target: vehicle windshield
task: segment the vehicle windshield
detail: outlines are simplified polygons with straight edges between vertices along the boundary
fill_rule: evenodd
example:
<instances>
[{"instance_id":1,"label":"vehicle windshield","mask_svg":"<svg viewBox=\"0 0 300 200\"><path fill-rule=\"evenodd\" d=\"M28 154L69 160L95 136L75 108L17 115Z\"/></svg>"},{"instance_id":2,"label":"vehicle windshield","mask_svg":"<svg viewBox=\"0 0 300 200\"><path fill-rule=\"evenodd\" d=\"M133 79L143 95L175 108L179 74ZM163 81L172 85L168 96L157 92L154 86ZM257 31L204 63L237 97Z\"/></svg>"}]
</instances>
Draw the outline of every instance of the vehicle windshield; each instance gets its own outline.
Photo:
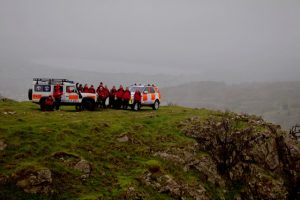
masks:
<instances>
[{"instance_id":1,"label":"vehicle windshield","mask_svg":"<svg viewBox=\"0 0 300 200\"><path fill-rule=\"evenodd\" d=\"M143 87L131 86L133 87L129 87L129 91L132 92L136 92L138 89L141 93L144 89L144 87Z\"/></svg>"}]
</instances>

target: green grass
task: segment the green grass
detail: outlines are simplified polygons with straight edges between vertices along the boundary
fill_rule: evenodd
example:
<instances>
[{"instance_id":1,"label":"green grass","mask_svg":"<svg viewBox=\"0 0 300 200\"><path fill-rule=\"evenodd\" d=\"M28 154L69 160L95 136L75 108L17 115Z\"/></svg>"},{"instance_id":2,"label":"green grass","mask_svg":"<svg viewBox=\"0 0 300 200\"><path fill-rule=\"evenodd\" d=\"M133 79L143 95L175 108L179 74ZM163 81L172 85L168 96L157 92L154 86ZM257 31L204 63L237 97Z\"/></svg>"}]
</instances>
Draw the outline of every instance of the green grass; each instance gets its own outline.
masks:
<instances>
[{"instance_id":1,"label":"green grass","mask_svg":"<svg viewBox=\"0 0 300 200\"><path fill-rule=\"evenodd\" d=\"M38 106L29 102L0 102L0 140L4 140L7 145L6 149L0 152L0 174L10 176L20 170L30 167L40 168L45 167L49 168L55 176L54 186L58 191L58 195L48 197L58 199L97 199L101 197L105 199L113 198L118 199L123 192L130 186L134 186L136 190L144 194L146 199L169 199L168 195L158 193L140 183L139 178L150 168L158 168L186 182L196 184L199 180L195 174L185 172L175 166L169 166L169 162L153 157L153 152L167 150L173 148L184 148L193 144L194 140L185 136L178 130L178 126L181 121L193 116L198 116L204 120L211 116L217 116L219 113L203 109L193 109L178 107L161 107L157 112L149 108L144 108L139 112L119 110L103 110L91 112L74 112L75 108L63 106L60 111L48 112L41 112ZM58 152L65 152L86 160L92 164L92 175L83 183L77 179L78 171L71 169L52 155ZM6 187L0 191L0 195L5 193L8 198L24 193L15 186L11 187ZM32 195L24 194L24 199L46 199L38 195ZM116 139L126 134L129 138L129 142L120 142ZM16 112L13 114L4 114L4 112Z\"/></svg>"}]
</instances>

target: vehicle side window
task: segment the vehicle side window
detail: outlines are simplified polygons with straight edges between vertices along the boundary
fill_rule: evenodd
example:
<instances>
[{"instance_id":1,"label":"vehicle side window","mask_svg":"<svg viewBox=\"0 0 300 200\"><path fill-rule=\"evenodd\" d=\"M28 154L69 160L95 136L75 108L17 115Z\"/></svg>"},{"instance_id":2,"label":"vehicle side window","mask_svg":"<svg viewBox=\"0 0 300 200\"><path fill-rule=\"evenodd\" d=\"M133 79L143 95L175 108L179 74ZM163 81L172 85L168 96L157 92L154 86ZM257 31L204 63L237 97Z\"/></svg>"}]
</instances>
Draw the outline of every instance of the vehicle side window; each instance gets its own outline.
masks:
<instances>
[{"instance_id":1,"label":"vehicle side window","mask_svg":"<svg viewBox=\"0 0 300 200\"><path fill-rule=\"evenodd\" d=\"M150 93L150 87L146 87L144 90L144 92L147 91L146 93Z\"/></svg>"},{"instance_id":2,"label":"vehicle side window","mask_svg":"<svg viewBox=\"0 0 300 200\"><path fill-rule=\"evenodd\" d=\"M72 93L75 92L75 87L73 86L67 86L66 89L67 94L68 93Z\"/></svg>"},{"instance_id":3,"label":"vehicle side window","mask_svg":"<svg viewBox=\"0 0 300 200\"><path fill-rule=\"evenodd\" d=\"M142 87L138 89L142 94L143 90L144 92L146 88Z\"/></svg>"},{"instance_id":4,"label":"vehicle side window","mask_svg":"<svg viewBox=\"0 0 300 200\"><path fill-rule=\"evenodd\" d=\"M153 87L150 87L149 89L149 93L155 93L155 91Z\"/></svg>"},{"instance_id":5,"label":"vehicle side window","mask_svg":"<svg viewBox=\"0 0 300 200\"><path fill-rule=\"evenodd\" d=\"M35 85L34 87L34 91L38 92L42 92L42 90L43 90L41 85Z\"/></svg>"},{"instance_id":6,"label":"vehicle side window","mask_svg":"<svg viewBox=\"0 0 300 200\"><path fill-rule=\"evenodd\" d=\"M51 90L51 89L50 85L35 85L34 87L34 91L37 92L50 92Z\"/></svg>"},{"instance_id":7,"label":"vehicle side window","mask_svg":"<svg viewBox=\"0 0 300 200\"><path fill-rule=\"evenodd\" d=\"M144 93L148 93L148 88L146 87L141 91Z\"/></svg>"},{"instance_id":8,"label":"vehicle side window","mask_svg":"<svg viewBox=\"0 0 300 200\"><path fill-rule=\"evenodd\" d=\"M51 86L49 85L44 85L43 88L43 92L50 92L51 90Z\"/></svg>"},{"instance_id":9,"label":"vehicle side window","mask_svg":"<svg viewBox=\"0 0 300 200\"><path fill-rule=\"evenodd\" d=\"M63 92L63 86L60 86L60 91ZM54 91L56 91L56 87L54 85Z\"/></svg>"}]
</instances>

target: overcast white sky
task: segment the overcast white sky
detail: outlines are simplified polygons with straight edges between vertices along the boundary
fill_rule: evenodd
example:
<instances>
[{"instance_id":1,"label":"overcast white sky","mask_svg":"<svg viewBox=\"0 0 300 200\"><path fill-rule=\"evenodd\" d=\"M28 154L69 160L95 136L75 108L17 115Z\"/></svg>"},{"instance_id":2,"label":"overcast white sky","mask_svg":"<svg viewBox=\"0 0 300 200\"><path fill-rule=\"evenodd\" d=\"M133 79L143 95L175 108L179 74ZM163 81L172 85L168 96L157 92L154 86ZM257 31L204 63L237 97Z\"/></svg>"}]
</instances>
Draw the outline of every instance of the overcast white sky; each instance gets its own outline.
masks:
<instances>
[{"instance_id":1,"label":"overcast white sky","mask_svg":"<svg viewBox=\"0 0 300 200\"><path fill-rule=\"evenodd\" d=\"M5 60L6 66L1 65L2 70L9 66L8 62L18 60L24 62L45 66L82 69L93 71L114 72L161 73L170 74L200 74L207 78L225 80L235 79L256 80L256 75L260 73L278 80L284 79L300 80L300 0L294 0L129 0L0 0L0 60Z\"/></svg>"}]
</instances>

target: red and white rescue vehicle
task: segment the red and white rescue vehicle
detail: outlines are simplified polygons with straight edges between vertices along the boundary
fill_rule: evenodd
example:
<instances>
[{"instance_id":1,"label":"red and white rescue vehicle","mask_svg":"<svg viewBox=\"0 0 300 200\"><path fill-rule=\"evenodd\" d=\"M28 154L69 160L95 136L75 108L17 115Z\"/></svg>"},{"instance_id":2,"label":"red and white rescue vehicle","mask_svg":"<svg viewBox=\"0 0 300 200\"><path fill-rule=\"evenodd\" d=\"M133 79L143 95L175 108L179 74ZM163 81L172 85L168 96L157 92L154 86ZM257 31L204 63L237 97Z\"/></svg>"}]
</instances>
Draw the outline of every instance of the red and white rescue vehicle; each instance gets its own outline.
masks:
<instances>
[{"instance_id":1,"label":"red and white rescue vehicle","mask_svg":"<svg viewBox=\"0 0 300 200\"><path fill-rule=\"evenodd\" d=\"M54 87L58 84L60 85L60 89L62 93L60 105L74 105L77 110L85 109L86 110L94 110L97 105L97 93L87 93L79 92L76 87L76 84L72 81L65 79L58 79L38 78L33 78L32 88L28 92L28 98L34 103L38 103L43 111L44 103L49 96L53 95Z\"/></svg>"},{"instance_id":2,"label":"red and white rescue vehicle","mask_svg":"<svg viewBox=\"0 0 300 200\"><path fill-rule=\"evenodd\" d=\"M141 106L149 106L153 108L153 110L155 110L159 109L160 104L161 100L161 95L159 90L157 86L147 84L149 85L133 85L129 87L129 91L131 92L131 98L129 104L132 107L134 102L134 95L137 90L139 90L141 93ZM133 108L134 109L136 110L136 108Z\"/></svg>"}]
</instances>

